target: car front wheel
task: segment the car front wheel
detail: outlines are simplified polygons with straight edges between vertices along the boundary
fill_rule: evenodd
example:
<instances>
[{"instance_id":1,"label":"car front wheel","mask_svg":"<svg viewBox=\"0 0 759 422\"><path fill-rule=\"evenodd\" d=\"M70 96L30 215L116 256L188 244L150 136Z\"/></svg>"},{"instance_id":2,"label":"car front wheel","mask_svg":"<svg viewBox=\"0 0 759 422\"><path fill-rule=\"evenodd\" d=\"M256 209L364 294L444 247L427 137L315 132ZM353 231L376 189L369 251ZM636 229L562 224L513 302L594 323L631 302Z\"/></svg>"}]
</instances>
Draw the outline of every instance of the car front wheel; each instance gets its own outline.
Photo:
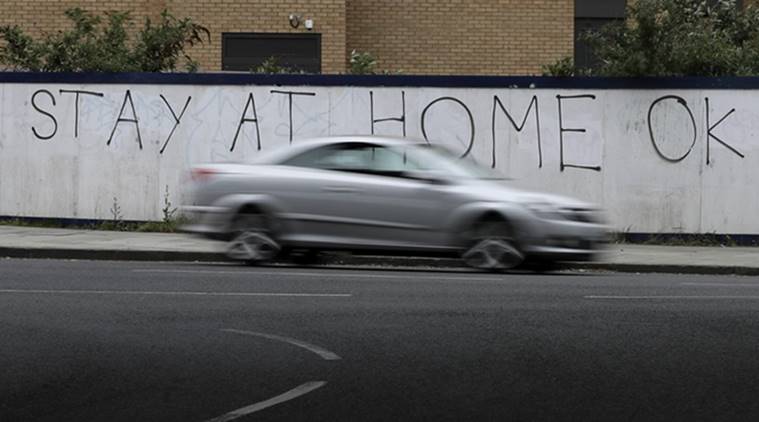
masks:
<instances>
[{"instance_id":1,"label":"car front wheel","mask_svg":"<svg viewBox=\"0 0 759 422\"><path fill-rule=\"evenodd\" d=\"M466 234L467 246L462 255L464 262L471 267L491 271L499 271L512 269L518 266L524 261L525 257L518 247L514 237L513 229L507 221L499 220L486 220L476 223Z\"/></svg>"}]
</instances>

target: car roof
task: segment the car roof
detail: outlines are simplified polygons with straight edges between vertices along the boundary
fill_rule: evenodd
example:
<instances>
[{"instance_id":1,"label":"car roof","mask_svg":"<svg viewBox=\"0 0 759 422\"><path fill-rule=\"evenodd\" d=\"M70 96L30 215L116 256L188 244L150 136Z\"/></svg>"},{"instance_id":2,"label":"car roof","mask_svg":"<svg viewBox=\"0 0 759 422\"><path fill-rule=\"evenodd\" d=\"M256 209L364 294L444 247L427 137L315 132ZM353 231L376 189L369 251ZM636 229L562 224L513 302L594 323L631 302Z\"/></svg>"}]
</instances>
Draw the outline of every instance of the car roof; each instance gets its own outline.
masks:
<instances>
[{"instance_id":1,"label":"car roof","mask_svg":"<svg viewBox=\"0 0 759 422\"><path fill-rule=\"evenodd\" d=\"M363 142L384 145L408 145L412 144L427 143L424 139L407 138L379 135L338 135L336 136L321 137L301 140L302 141L294 141L300 144L321 145L338 144L352 142Z\"/></svg>"},{"instance_id":2,"label":"car roof","mask_svg":"<svg viewBox=\"0 0 759 422\"><path fill-rule=\"evenodd\" d=\"M262 163L275 163L280 162L296 155L315 148L332 145L337 145L347 143L369 143L384 146L414 145L425 144L428 142L423 139L407 138L387 136L371 135L340 135L314 138L293 141L290 146L277 149L268 154L263 155L255 162Z\"/></svg>"}]
</instances>

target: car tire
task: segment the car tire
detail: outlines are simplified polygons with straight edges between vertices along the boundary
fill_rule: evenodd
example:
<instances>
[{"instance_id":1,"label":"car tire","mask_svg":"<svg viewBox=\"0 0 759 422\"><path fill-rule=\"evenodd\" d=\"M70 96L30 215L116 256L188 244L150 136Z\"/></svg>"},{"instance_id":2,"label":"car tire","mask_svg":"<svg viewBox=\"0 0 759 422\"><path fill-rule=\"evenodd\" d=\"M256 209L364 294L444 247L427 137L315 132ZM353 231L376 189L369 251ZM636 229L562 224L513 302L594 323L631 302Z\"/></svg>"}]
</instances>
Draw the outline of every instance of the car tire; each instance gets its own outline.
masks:
<instances>
[{"instance_id":1,"label":"car tire","mask_svg":"<svg viewBox=\"0 0 759 422\"><path fill-rule=\"evenodd\" d=\"M230 259L253 265L269 261L275 258L281 252L281 247L274 237L272 229L273 225L271 218L264 213L256 210L243 210L236 215L230 224L230 239L227 245L226 254Z\"/></svg>"},{"instance_id":2,"label":"car tire","mask_svg":"<svg viewBox=\"0 0 759 422\"><path fill-rule=\"evenodd\" d=\"M294 264L300 266L312 266L317 265L322 262L322 255L320 251L315 249L297 249L288 251L287 255L287 259Z\"/></svg>"},{"instance_id":3,"label":"car tire","mask_svg":"<svg viewBox=\"0 0 759 422\"><path fill-rule=\"evenodd\" d=\"M467 265L474 268L490 271L503 271L515 268L524 262L525 256L520 250L514 236L513 228L505 219L489 218L476 222L466 233L466 247L461 257Z\"/></svg>"},{"instance_id":4,"label":"car tire","mask_svg":"<svg viewBox=\"0 0 759 422\"><path fill-rule=\"evenodd\" d=\"M565 269L566 265L562 263L551 260L541 259L529 259L524 262L520 267L526 270L531 271L535 273L542 274L550 273L560 271Z\"/></svg>"}]
</instances>

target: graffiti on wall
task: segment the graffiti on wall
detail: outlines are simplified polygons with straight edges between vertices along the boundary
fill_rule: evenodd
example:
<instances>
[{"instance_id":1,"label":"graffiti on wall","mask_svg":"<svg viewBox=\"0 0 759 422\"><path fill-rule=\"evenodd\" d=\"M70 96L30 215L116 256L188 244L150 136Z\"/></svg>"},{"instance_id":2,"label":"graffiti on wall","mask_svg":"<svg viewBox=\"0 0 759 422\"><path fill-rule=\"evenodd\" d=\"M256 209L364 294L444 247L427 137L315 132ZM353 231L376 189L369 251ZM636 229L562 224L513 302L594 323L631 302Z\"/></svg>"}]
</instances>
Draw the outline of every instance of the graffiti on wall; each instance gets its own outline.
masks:
<instances>
[{"instance_id":1,"label":"graffiti on wall","mask_svg":"<svg viewBox=\"0 0 759 422\"><path fill-rule=\"evenodd\" d=\"M572 169L600 172L603 167L599 164L578 163L569 161L565 155L565 148L571 148L571 141L566 138L568 134L585 134L586 128L565 126L565 116L575 108L581 108L598 98L594 93L574 95L556 95L554 105L542 105L537 95L532 96L519 123L517 118L520 114L508 109L499 95L492 95L490 130L491 167L496 168L499 136L509 129L521 134L525 130L529 119L533 122L538 169L544 166L543 150L545 123L540 121L540 110L547 106L556 107L558 120L549 124L557 125L559 157L558 167L561 172ZM653 153L666 162L678 164L692 153L698 138L699 124L691 106L684 98L676 95L664 95L654 99L649 106L647 116L648 134ZM29 131L39 141L50 141L59 135L59 115L55 111L65 96L73 95L74 111L74 138L79 138L80 120L79 107L84 96L104 98L105 93L86 90L58 89L58 98L52 91L47 89L38 89L31 94L30 103L35 112L48 120L46 131L30 124ZM687 127L678 129L689 134L690 143L686 149L673 155L660 148L662 136L655 128L652 120L664 104L673 104L689 119ZM439 105L447 103L455 107L467 123L465 145L461 158L470 154L478 138L474 114L467 102L454 96L440 96L426 103L421 110L418 126L425 141L434 142L428 134L430 125L429 117ZM122 95L120 111L113 119L112 128L104 143L107 147L117 140L117 129L122 125L133 125L136 143L139 149L144 149L140 126L141 119L149 118L136 109L130 88ZM229 141L229 151L234 151L245 125L253 125L257 150L261 150L263 145L255 94L250 92L239 100L244 104L242 112L234 121L230 119L229 124L237 126L234 135ZM407 125L408 119L405 90L398 91L399 105L397 114L392 116L379 116L375 111L375 92L370 90L368 94L367 127L365 133L377 134L383 124L392 123L401 124L403 136L407 136ZM715 121L709 97L704 97L705 115L706 165L711 163L712 142L715 141L741 159L745 158L744 154L735 147L715 134L718 127L726 122L737 109L731 108ZM172 126L162 143L158 153L164 153L187 111L192 107L192 95L188 96L174 105L162 93L158 95L172 119ZM317 97L317 92L271 89L269 95L284 95L287 100L287 112L285 116L289 143L294 140L294 118L293 107L298 97ZM497 122L500 116L505 117L511 127L499 131Z\"/></svg>"}]
</instances>

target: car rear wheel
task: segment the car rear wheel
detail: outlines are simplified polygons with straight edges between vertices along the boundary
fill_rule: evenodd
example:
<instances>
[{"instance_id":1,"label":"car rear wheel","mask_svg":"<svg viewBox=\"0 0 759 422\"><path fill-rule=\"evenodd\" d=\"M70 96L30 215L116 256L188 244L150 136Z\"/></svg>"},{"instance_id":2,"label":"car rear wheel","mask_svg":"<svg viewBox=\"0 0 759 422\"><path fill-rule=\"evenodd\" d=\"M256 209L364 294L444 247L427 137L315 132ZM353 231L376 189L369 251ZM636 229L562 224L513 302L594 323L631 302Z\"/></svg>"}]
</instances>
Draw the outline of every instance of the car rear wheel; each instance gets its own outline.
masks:
<instances>
[{"instance_id":1,"label":"car rear wheel","mask_svg":"<svg viewBox=\"0 0 759 422\"><path fill-rule=\"evenodd\" d=\"M302 266L311 266L319 264L322 260L322 256L319 250L313 249L296 249L292 250L286 251L286 255L289 261L297 265Z\"/></svg>"},{"instance_id":2,"label":"car rear wheel","mask_svg":"<svg viewBox=\"0 0 759 422\"><path fill-rule=\"evenodd\" d=\"M524 261L525 257L519 249L515 240L512 227L507 221L495 219L488 219L477 223L466 233L467 247L462 255L464 262L471 267L491 271L499 271L511 269L518 266Z\"/></svg>"},{"instance_id":3,"label":"car rear wheel","mask_svg":"<svg viewBox=\"0 0 759 422\"><path fill-rule=\"evenodd\" d=\"M265 213L249 210L237 214L231 224L231 239L227 246L226 255L233 260L241 261L251 264L255 264L271 260L279 254L281 247L274 238L272 232L272 221Z\"/></svg>"}]
</instances>

